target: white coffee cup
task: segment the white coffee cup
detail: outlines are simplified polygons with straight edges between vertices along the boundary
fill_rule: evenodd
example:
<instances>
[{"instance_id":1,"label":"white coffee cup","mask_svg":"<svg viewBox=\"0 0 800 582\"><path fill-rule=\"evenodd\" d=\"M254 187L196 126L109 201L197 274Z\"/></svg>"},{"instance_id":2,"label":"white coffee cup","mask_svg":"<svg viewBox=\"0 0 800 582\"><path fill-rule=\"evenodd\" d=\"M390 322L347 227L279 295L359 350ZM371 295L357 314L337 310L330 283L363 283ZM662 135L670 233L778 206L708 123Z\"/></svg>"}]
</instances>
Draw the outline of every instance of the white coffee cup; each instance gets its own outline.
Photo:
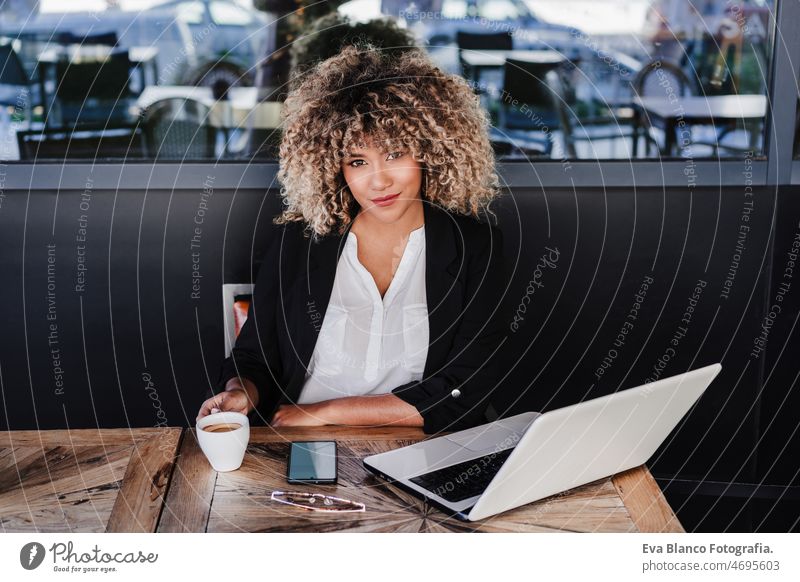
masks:
<instances>
[{"instance_id":1,"label":"white coffee cup","mask_svg":"<svg viewBox=\"0 0 800 582\"><path fill-rule=\"evenodd\" d=\"M200 419L196 426L196 434L198 443L214 469L219 472L233 471L241 466L249 440L250 432L249 420L246 415L236 412L227 411L211 414ZM221 432L210 432L205 429L213 425L220 425L222 424L240 424L238 428Z\"/></svg>"}]
</instances>

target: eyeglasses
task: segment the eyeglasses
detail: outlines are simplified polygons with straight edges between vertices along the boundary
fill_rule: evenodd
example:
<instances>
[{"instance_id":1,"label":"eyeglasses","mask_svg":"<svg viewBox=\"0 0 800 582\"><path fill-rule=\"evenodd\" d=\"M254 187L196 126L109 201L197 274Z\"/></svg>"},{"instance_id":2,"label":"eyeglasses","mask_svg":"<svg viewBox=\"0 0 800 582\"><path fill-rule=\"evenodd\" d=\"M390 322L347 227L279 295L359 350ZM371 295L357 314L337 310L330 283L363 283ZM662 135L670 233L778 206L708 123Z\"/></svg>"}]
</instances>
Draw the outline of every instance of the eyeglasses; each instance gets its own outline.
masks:
<instances>
[{"instance_id":1,"label":"eyeglasses","mask_svg":"<svg viewBox=\"0 0 800 582\"><path fill-rule=\"evenodd\" d=\"M355 502L336 497L315 493L273 491L271 495L271 500L313 511L342 512L365 512L365 506L363 503Z\"/></svg>"}]
</instances>

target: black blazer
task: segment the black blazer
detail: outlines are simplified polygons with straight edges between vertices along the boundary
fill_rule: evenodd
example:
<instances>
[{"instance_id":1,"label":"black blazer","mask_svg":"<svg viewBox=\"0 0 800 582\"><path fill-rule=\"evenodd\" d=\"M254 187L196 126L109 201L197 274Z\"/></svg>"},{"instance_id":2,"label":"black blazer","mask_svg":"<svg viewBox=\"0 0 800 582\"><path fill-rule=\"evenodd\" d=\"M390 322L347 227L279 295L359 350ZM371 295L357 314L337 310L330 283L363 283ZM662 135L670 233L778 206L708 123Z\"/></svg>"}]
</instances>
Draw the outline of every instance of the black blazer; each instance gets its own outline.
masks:
<instances>
[{"instance_id":1,"label":"black blazer","mask_svg":"<svg viewBox=\"0 0 800 582\"><path fill-rule=\"evenodd\" d=\"M424 420L424 431L458 430L484 422L489 396L501 377L498 349L506 339L506 326L497 315L506 284L502 258L502 235L499 228L424 202L426 282L429 328L429 347L422 380L393 388L392 393L416 407ZM252 419L254 424L266 423L280 404L296 402L304 385L305 377L332 291L337 266L349 228L344 235L332 234L315 241L303 235L303 224L276 226L257 276L247 321L242 328L230 356L223 362L217 386L221 392L229 379L238 376L252 380L259 389L260 403Z\"/></svg>"}]
</instances>

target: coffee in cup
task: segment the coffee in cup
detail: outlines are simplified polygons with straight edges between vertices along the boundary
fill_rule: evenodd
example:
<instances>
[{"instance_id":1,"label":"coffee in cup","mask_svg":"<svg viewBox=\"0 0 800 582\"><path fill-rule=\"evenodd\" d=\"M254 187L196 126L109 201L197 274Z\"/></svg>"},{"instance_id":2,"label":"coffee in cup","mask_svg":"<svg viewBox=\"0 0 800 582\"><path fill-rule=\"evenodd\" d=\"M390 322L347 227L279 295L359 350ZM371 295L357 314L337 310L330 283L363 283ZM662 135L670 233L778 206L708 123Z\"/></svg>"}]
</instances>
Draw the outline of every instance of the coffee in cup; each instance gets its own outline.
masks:
<instances>
[{"instance_id":1,"label":"coffee in cup","mask_svg":"<svg viewBox=\"0 0 800 582\"><path fill-rule=\"evenodd\" d=\"M242 425L238 423L220 423L206 426L201 429L207 432L228 432L239 429Z\"/></svg>"},{"instance_id":2,"label":"coffee in cup","mask_svg":"<svg viewBox=\"0 0 800 582\"><path fill-rule=\"evenodd\" d=\"M219 472L232 471L238 469L243 461L250 435L249 419L246 415L236 412L219 412L201 418L196 425L196 436L198 444L215 470Z\"/></svg>"}]
</instances>

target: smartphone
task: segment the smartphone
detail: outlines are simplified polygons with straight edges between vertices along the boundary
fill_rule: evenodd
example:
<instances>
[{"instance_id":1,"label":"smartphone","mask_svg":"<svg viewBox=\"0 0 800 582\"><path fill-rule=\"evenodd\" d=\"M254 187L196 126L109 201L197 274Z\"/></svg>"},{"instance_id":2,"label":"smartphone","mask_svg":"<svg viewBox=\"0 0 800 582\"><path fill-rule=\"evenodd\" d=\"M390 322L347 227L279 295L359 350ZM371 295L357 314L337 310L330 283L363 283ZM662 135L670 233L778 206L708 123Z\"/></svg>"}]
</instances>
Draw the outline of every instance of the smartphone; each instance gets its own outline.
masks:
<instances>
[{"instance_id":1,"label":"smartphone","mask_svg":"<svg viewBox=\"0 0 800 582\"><path fill-rule=\"evenodd\" d=\"M291 443L286 480L290 483L335 484L337 480L337 446L335 441L299 441Z\"/></svg>"}]
</instances>

